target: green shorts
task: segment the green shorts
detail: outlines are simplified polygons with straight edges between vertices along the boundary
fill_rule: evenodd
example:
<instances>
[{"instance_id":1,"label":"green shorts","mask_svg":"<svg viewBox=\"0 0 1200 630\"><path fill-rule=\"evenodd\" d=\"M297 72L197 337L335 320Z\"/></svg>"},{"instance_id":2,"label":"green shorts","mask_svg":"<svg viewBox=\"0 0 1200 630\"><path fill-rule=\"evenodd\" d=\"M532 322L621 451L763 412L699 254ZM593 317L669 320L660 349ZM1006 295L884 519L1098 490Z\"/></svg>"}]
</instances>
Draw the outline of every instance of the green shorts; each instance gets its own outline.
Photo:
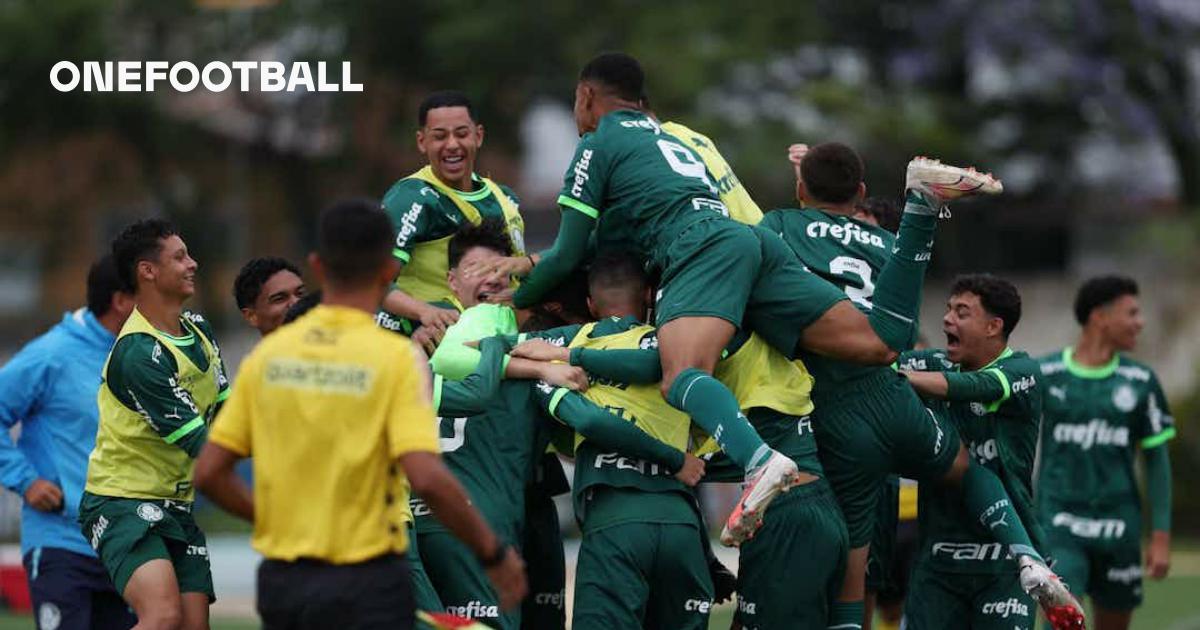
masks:
<instances>
[{"instance_id":1,"label":"green shorts","mask_svg":"<svg viewBox=\"0 0 1200 630\"><path fill-rule=\"evenodd\" d=\"M924 563L919 562L912 575L909 593L904 606L906 626L909 630L1034 630L1038 609L1035 601L1021 589L1017 571L1010 571L997 575L978 575L933 571Z\"/></svg>"},{"instance_id":2,"label":"green shorts","mask_svg":"<svg viewBox=\"0 0 1200 630\"><path fill-rule=\"evenodd\" d=\"M738 576L738 606L734 617L746 629L824 630L827 624L831 602L841 589L849 546L845 525L833 494L825 480L817 480L779 496L769 507L760 530L741 546Z\"/></svg>"},{"instance_id":3,"label":"green shorts","mask_svg":"<svg viewBox=\"0 0 1200 630\"><path fill-rule=\"evenodd\" d=\"M473 553L449 531L436 530L418 534L420 552L425 571L443 606L443 610L451 614L474 619L491 627L507 630L517 630L521 623L521 608L505 611L500 609L498 596L486 573Z\"/></svg>"},{"instance_id":4,"label":"green shorts","mask_svg":"<svg viewBox=\"0 0 1200 630\"><path fill-rule=\"evenodd\" d=\"M895 473L923 482L939 483L952 466L960 446L959 436L953 425L928 410L905 379L892 371L882 369L848 384L845 396L833 403L818 406L812 418L821 462L842 508L849 532L851 548L857 548L869 544L874 532L874 522L881 492L888 474Z\"/></svg>"},{"instance_id":5,"label":"green shorts","mask_svg":"<svg viewBox=\"0 0 1200 630\"><path fill-rule=\"evenodd\" d=\"M576 574L572 630L610 630L629 628L657 628L677 630L702 630L707 628L713 600L713 591L698 513L694 523L659 523L623 522L592 530L585 529L580 547ZM662 493L663 500L686 500L675 493ZM600 510L589 509L589 518Z\"/></svg>"},{"instance_id":6,"label":"green shorts","mask_svg":"<svg viewBox=\"0 0 1200 630\"><path fill-rule=\"evenodd\" d=\"M1113 611L1124 611L1136 609L1143 601L1141 537L1141 512L1136 502L1102 508L1071 505L1044 498L1041 507L1042 521L1046 528L1048 550L1055 561L1054 570L1073 592L1079 595L1086 593L1101 608Z\"/></svg>"},{"instance_id":7,"label":"green shorts","mask_svg":"<svg viewBox=\"0 0 1200 630\"><path fill-rule=\"evenodd\" d=\"M793 357L802 331L836 303L848 298L833 285L806 270L783 240L777 234L756 226L746 226L732 221L710 220L697 223L685 229L667 249L656 307L656 322L658 326L682 317L716 317L757 332L769 344L787 356Z\"/></svg>"},{"instance_id":8,"label":"green shorts","mask_svg":"<svg viewBox=\"0 0 1200 630\"><path fill-rule=\"evenodd\" d=\"M522 555L525 562L529 588L529 593L522 604L522 627L531 630L562 630L565 626L565 556L557 510L552 498L538 486L526 492L525 525L522 546Z\"/></svg>"},{"instance_id":9,"label":"green shorts","mask_svg":"<svg viewBox=\"0 0 1200 630\"><path fill-rule=\"evenodd\" d=\"M433 612L443 612L444 607L426 572L420 555L418 538L413 523L408 523L407 528L407 536L409 543L406 555L411 575L413 596L416 609Z\"/></svg>"},{"instance_id":10,"label":"green shorts","mask_svg":"<svg viewBox=\"0 0 1200 630\"><path fill-rule=\"evenodd\" d=\"M118 593L124 593L129 580L137 568L152 560L163 559L170 561L174 568L180 593L205 593L211 602L216 600L205 536L193 520L191 502L106 497L85 492L80 505L80 519L83 534L97 552Z\"/></svg>"},{"instance_id":11,"label":"green shorts","mask_svg":"<svg viewBox=\"0 0 1200 630\"><path fill-rule=\"evenodd\" d=\"M880 492L876 508L874 525L866 569L865 583L866 591L870 593L878 593L891 586L890 581L893 565L893 557L895 552L899 517L899 496L900 484L898 476L890 474Z\"/></svg>"}]
</instances>

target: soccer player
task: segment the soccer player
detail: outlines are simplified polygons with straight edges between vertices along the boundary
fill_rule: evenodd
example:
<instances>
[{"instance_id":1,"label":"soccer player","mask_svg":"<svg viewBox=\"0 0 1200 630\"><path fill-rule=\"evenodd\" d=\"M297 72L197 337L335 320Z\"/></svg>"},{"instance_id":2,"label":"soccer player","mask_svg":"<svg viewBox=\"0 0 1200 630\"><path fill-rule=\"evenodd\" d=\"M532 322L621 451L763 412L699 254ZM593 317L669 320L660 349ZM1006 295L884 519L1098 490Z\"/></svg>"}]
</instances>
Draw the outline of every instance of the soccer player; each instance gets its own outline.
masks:
<instances>
[{"instance_id":1,"label":"soccer player","mask_svg":"<svg viewBox=\"0 0 1200 630\"><path fill-rule=\"evenodd\" d=\"M1157 580L1166 577L1169 568L1171 480L1167 443L1176 432L1167 401L1152 369L1124 355L1133 350L1143 325L1136 281L1124 276L1101 276L1086 281L1077 293L1073 311L1083 330L1075 344L1040 360L1045 403L1038 491L1039 508L1046 526L1050 551L1058 559L1057 569L1070 586L1092 597L1095 627L1100 630L1128 629L1133 611L1141 603L1143 569L1141 549L1142 503L1134 470L1137 451L1142 451L1151 525L1150 544L1145 554L1144 573Z\"/></svg>"},{"instance_id":2,"label":"soccer player","mask_svg":"<svg viewBox=\"0 0 1200 630\"><path fill-rule=\"evenodd\" d=\"M855 309L833 285L805 271L777 234L731 221L701 160L649 116L637 110L645 79L638 62L625 54L601 54L584 67L576 88L575 119L583 136L558 202L564 209L555 245L539 257L505 259L503 271L529 275L512 297L516 307L529 305L583 261L592 232L600 248L619 243L650 261L663 275L656 313L663 371L662 392L672 405L688 413L748 475L744 494L728 520L726 540L737 544L755 530L769 501L797 481L796 463L770 449L742 418L736 397L710 375L721 352L740 325L755 332L784 355L792 359L799 348L868 364L887 364L910 345L921 281L936 220L933 210L922 207L906 213L896 251L878 284L884 306L867 316ZM948 175L952 186L997 192L998 182L972 172L918 162L913 165L916 180L935 182Z\"/></svg>"},{"instance_id":3,"label":"soccer player","mask_svg":"<svg viewBox=\"0 0 1200 630\"><path fill-rule=\"evenodd\" d=\"M1007 343L1021 316L1021 300L1013 284L990 275L960 276L952 285L943 322L947 343L945 350L920 350L901 354L899 372L932 404L932 413L954 425L976 463L994 472L1003 482L1008 496L982 512L971 506L972 497L963 498L956 489L934 484L923 484L919 500L920 550L905 607L908 627L921 629L1034 630L1037 606L1025 587L1023 575L1034 565L1034 555L996 542L991 532L1007 527L1010 519L1019 517L1029 528L1036 548L1045 545L1033 501L1032 479L1042 407L1039 365L1025 353L1012 350ZM1021 578L1012 572L1012 558L1021 562ZM1060 627L1056 609L1048 610L1055 627ZM1083 628L1081 618L1074 627Z\"/></svg>"},{"instance_id":4,"label":"soccer player","mask_svg":"<svg viewBox=\"0 0 1200 630\"><path fill-rule=\"evenodd\" d=\"M395 246L392 253L402 265L395 287L386 298L380 317L384 326L391 315L409 319L429 328L435 340L458 318L455 311L429 304L446 296L447 250L450 238L462 225L479 223L488 216L503 220L517 256L524 256L524 223L519 211L519 200L512 190L476 173L476 156L483 143L484 131L467 96L454 90L431 93L421 103L418 110L417 148L428 162L427 166L396 182L383 197L383 205L394 225Z\"/></svg>"},{"instance_id":5,"label":"soccer player","mask_svg":"<svg viewBox=\"0 0 1200 630\"><path fill-rule=\"evenodd\" d=\"M406 479L451 531L468 545L475 558L488 570L504 609L516 604L525 592L523 565L516 551L489 528L438 454L437 436L420 354L412 344L376 327L373 317L397 270L390 253L389 218L369 201L350 201L337 204L321 214L317 250L308 260L322 287L323 303L301 319L263 340L243 363L239 381L198 463L198 485L221 507L256 524L252 545L266 557L258 573L258 610L267 628L411 627L415 616L405 553L407 539L399 517L407 498ZM237 459L254 455L254 493L232 471Z\"/></svg>"},{"instance_id":6,"label":"soccer player","mask_svg":"<svg viewBox=\"0 0 1200 630\"><path fill-rule=\"evenodd\" d=\"M135 611L141 628L208 628L208 605L215 599L205 537L192 518L194 459L206 439L208 426L229 390L218 346L205 319L183 308L195 290L196 263L176 229L163 219L147 219L128 225L112 243L112 254L123 286L134 294L135 307L120 331L102 371L103 380L98 393L99 425L79 511L84 534L100 557L114 586Z\"/></svg>"},{"instance_id":7,"label":"soccer player","mask_svg":"<svg viewBox=\"0 0 1200 630\"><path fill-rule=\"evenodd\" d=\"M97 378L116 337L133 307L132 295L123 290L112 256L108 254L92 265L87 276L87 306L65 315L59 324L22 348L0 371L0 482L23 499L20 547L39 628L124 630L137 623L78 526L78 507L86 476L88 454L95 443L98 419L96 394L101 382ZM15 446L8 432L19 423L22 430Z\"/></svg>"},{"instance_id":8,"label":"soccer player","mask_svg":"<svg viewBox=\"0 0 1200 630\"><path fill-rule=\"evenodd\" d=\"M253 258L243 266L235 279L233 291L236 303L245 321L264 336L281 326L289 308L306 294L306 288L297 268L285 259L275 257Z\"/></svg>"},{"instance_id":9,"label":"soccer player","mask_svg":"<svg viewBox=\"0 0 1200 630\"><path fill-rule=\"evenodd\" d=\"M1003 483L985 467L973 464L952 426L929 417L918 396L888 367L857 365L805 350L802 354L815 379L813 398L817 409L814 424L823 465L845 514L852 550L838 609L848 617L865 597L865 571L879 498L889 472L923 481L947 483L960 489L967 508L980 515L999 504L1010 506ZM846 295L865 312L878 312L876 277L881 274L898 239L884 229L856 221L857 202L865 196L862 160L851 148L835 142L816 146L803 156L796 193L805 208L776 210L767 214L760 226L780 235L808 269L844 289ZM1028 554L1035 562L1021 576L1049 608L1073 603L1062 583L1046 568L1016 513L1003 526L992 530L994 537L1015 555ZM911 163L904 220L919 209L931 214L942 205L937 190L912 179L913 165L937 168L937 163L919 158Z\"/></svg>"}]
</instances>

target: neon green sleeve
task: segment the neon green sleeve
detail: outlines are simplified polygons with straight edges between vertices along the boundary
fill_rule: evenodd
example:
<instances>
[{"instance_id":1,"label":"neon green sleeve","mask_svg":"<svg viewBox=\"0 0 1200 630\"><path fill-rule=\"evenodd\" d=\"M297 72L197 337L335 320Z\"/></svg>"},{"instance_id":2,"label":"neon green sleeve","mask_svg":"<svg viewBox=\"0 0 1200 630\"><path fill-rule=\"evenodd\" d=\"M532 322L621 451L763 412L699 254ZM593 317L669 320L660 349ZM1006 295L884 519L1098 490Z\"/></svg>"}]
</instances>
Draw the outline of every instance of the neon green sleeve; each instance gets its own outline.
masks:
<instances>
[{"instance_id":1,"label":"neon green sleeve","mask_svg":"<svg viewBox=\"0 0 1200 630\"><path fill-rule=\"evenodd\" d=\"M487 337L480 341L480 360L475 371L460 381L447 381L440 374L434 377L434 406L438 416L471 416L485 411L488 404L498 391L503 373L504 359L509 349L504 336Z\"/></svg>"},{"instance_id":2,"label":"neon green sleeve","mask_svg":"<svg viewBox=\"0 0 1200 630\"><path fill-rule=\"evenodd\" d=\"M511 335L517 332L515 311L507 306L491 304L481 304L463 311L457 323L447 329L446 333L430 360L430 365L434 373L450 380L461 380L474 371L479 362L480 354L478 350L464 345L466 342L473 341L496 335Z\"/></svg>"}]
</instances>

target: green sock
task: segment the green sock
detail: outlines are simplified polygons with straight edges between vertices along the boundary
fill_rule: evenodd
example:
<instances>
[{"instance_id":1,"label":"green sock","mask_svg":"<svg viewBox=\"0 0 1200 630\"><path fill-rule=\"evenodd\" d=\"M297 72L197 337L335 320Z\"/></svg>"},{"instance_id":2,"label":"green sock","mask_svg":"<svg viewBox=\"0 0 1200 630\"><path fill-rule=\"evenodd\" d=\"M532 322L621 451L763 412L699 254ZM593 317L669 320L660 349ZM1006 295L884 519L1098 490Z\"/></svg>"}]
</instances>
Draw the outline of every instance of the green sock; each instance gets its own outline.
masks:
<instances>
[{"instance_id":1,"label":"green sock","mask_svg":"<svg viewBox=\"0 0 1200 630\"><path fill-rule=\"evenodd\" d=\"M1029 555L1040 561L1044 561L1035 549L1022 521L1013 506L1002 482L992 471L972 460L970 465L962 480L962 488L964 504L970 514L974 515L996 541L1002 544L1014 556Z\"/></svg>"},{"instance_id":2,"label":"green sock","mask_svg":"<svg viewBox=\"0 0 1200 630\"><path fill-rule=\"evenodd\" d=\"M835 601L831 608L827 630L859 630L863 627L865 611L864 602L861 600L853 602Z\"/></svg>"},{"instance_id":3,"label":"green sock","mask_svg":"<svg viewBox=\"0 0 1200 630\"><path fill-rule=\"evenodd\" d=\"M909 191L896 242L891 256L880 273L873 299L874 306L869 316L869 322L880 338L893 350L903 351L911 348L915 340L925 272L930 259L938 212L920 193Z\"/></svg>"},{"instance_id":4,"label":"green sock","mask_svg":"<svg viewBox=\"0 0 1200 630\"><path fill-rule=\"evenodd\" d=\"M690 368L681 373L670 386L667 398L668 403L688 414L694 422L715 439L723 451L736 463L748 471L765 462L772 453L742 413L736 398L724 385L710 375L698 369Z\"/></svg>"}]
</instances>

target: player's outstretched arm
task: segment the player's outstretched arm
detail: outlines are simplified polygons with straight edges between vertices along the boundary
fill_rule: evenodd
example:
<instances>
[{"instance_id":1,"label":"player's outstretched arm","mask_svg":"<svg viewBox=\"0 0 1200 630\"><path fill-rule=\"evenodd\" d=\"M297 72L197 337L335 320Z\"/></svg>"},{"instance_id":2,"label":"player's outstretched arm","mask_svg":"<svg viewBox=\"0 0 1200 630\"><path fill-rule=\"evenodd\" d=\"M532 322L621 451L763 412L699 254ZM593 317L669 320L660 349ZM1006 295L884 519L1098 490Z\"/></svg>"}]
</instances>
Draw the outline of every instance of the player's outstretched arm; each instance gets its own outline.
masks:
<instances>
[{"instance_id":1,"label":"player's outstretched arm","mask_svg":"<svg viewBox=\"0 0 1200 630\"><path fill-rule=\"evenodd\" d=\"M616 349L570 348L553 344L541 339L530 339L522 342L512 349L511 356L538 361L555 361L581 367L589 373L604 379L633 384L645 384L658 383L662 378L661 361L657 349Z\"/></svg>"},{"instance_id":2,"label":"player's outstretched arm","mask_svg":"<svg viewBox=\"0 0 1200 630\"><path fill-rule=\"evenodd\" d=\"M224 510L250 522L254 522L254 504L252 492L248 486L236 473L235 465L243 456L213 441L209 441L204 445L196 462L194 481L197 488L206 496Z\"/></svg>"},{"instance_id":3,"label":"player's outstretched arm","mask_svg":"<svg viewBox=\"0 0 1200 630\"><path fill-rule=\"evenodd\" d=\"M471 416L485 411L488 403L498 391L503 372L508 344L503 335L483 339L480 343L480 359L474 371L461 381L447 381L440 375L435 376L433 398L435 410L440 416Z\"/></svg>"},{"instance_id":4,"label":"player's outstretched arm","mask_svg":"<svg viewBox=\"0 0 1200 630\"><path fill-rule=\"evenodd\" d=\"M546 293L555 287L583 262L587 254L589 238L596 223L596 219L574 208L562 207L559 231L552 247L540 254L540 259L512 297L515 308L527 308L539 302Z\"/></svg>"},{"instance_id":5,"label":"player's outstretched arm","mask_svg":"<svg viewBox=\"0 0 1200 630\"><path fill-rule=\"evenodd\" d=\"M420 496L431 509L435 517L472 550L486 570L498 594L502 609L510 609L521 601L527 591L524 563L513 547L498 538L475 508L471 505L465 490L435 452L413 451L400 456L400 463L414 493Z\"/></svg>"}]
</instances>

